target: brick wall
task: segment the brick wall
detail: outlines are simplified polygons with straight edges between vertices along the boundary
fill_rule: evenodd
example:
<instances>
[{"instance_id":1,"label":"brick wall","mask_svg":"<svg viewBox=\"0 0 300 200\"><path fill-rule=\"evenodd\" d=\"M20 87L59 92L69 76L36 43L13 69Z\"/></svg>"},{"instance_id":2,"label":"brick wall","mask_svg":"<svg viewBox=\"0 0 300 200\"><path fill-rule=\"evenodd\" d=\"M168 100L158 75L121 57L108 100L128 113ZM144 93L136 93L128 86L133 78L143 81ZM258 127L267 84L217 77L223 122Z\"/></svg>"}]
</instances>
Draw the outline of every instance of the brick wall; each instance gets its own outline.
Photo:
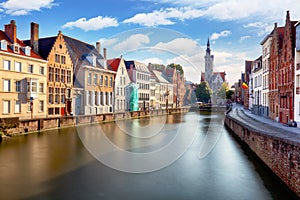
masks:
<instances>
[{"instance_id":1,"label":"brick wall","mask_svg":"<svg viewBox=\"0 0 300 200\"><path fill-rule=\"evenodd\" d=\"M234 119L229 116L227 116L225 120L225 125L232 130L235 135L261 159L270 169L280 179L285 183L287 187L291 189L299 198L300 196L300 141L293 140L293 138L285 137L280 138L280 137L260 133L245 127L238 121Z\"/></svg>"}]
</instances>

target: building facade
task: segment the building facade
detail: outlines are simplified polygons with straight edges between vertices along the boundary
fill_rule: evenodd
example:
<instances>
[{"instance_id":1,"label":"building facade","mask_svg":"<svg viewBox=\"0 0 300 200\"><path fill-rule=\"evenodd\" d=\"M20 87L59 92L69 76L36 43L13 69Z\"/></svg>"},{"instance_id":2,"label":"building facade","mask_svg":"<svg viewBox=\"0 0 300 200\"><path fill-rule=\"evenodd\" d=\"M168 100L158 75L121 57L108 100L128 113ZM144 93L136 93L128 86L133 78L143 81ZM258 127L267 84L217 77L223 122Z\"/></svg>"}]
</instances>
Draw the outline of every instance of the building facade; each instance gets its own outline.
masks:
<instances>
[{"instance_id":1,"label":"building facade","mask_svg":"<svg viewBox=\"0 0 300 200\"><path fill-rule=\"evenodd\" d=\"M32 44L33 48L45 59L48 61L47 70L48 74L47 79L47 116L63 116L72 114L72 108L73 86L73 64L67 47L62 33L59 31L58 35L53 37L43 38L39 38L38 34L39 32L39 28L38 24L32 24L31 30L32 34L31 40L23 41L28 44Z\"/></svg>"},{"instance_id":2,"label":"building facade","mask_svg":"<svg viewBox=\"0 0 300 200\"><path fill-rule=\"evenodd\" d=\"M296 29L296 40L295 59L295 85L294 92L295 96L294 105L294 119L298 124L298 128L300 124L300 21L295 25Z\"/></svg>"},{"instance_id":3,"label":"building facade","mask_svg":"<svg viewBox=\"0 0 300 200\"><path fill-rule=\"evenodd\" d=\"M138 92L139 106L139 110L145 110L149 109L150 103L150 72L146 65L137 61L125 61L126 68L131 81L132 82L137 84L138 86Z\"/></svg>"},{"instance_id":4,"label":"building facade","mask_svg":"<svg viewBox=\"0 0 300 200\"><path fill-rule=\"evenodd\" d=\"M0 32L0 92L0 118L15 117L22 119L46 117L46 108L47 98L46 94L47 78L47 61L34 51L34 49L17 38L17 28L16 23L13 19L9 24L5 25L5 30Z\"/></svg>"},{"instance_id":5,"label":"building facade","mask_svg":"<svg viewBox=\"0 0 300 200\"><path fill-rule=\"evenodd\" d=\"M251 80L252 78L251 85L251 89L253 89L252 96L252 102L251 104L252 108L251 109L254 114L261 116L262 114L262 81L263 71L261 63L262 61L262 57L260 57L254 61L252 65Z\"/></svg>"},{"instance_id":6,"label":"building facade","mask_svg":"<svg viewBox=\"0 0 300 200\"><path fill-rule=\"evenodd\" d=\"M280 63L278 71L278 81L279 103L279 121L282 123L287 123L291 120L294 120L294 83L295 85L294 76L295 69L294 68L295 61L294 63L295 49L295 26L296 22L290 20L290 16L289 11L287 11L286 18L282 48L280 59Z\"/></svg>"},{"instance_id":7,"label":"building facade","mask_svg":"<svg viewBox=\"0 0 300 200\"><path fill-rule=\"evenodd\" d=\"M116 72L114 84L114 112L122 112L129 111L130 105L130 101L126 101L126 95L130 95L130 93L126 93L126 87L128 87L129 86L131 82L128 74L126 69L125 62L123 58L115 58L117 59L112 59L107 61L109 66L112 70Z\"/></svg>"},{"instance_id":8,"label":"building facade","mask_svg":"<svg viewBox=\"0 0 300 200\"><path fill-rule=\"evenodd\" d=\"M270 63L269 61L270 57L270 53L272 41L272 34L274 33L271 33L267 35L260 44L261 44L262 50L262 68L263 72L262 83L262 116L269 118L269 67Z\"/></svg>"}]
</instances>

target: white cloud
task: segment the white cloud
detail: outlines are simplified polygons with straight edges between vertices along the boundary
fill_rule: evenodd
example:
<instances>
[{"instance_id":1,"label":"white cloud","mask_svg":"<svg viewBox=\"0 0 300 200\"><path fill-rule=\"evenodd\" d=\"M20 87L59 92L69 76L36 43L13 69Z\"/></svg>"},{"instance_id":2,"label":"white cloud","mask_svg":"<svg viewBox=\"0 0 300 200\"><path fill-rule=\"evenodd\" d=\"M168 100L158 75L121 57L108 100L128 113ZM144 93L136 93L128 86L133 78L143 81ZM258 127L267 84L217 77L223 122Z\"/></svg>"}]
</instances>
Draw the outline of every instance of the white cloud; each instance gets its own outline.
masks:
<instances>
[{"instance_id":1,"label":"white cloud","mask_svg":"<svg viewBox=\"0 0 300 200\"><path fill-rule=\"evenodd\" d=\"M248 35L240 37L240 40L238 41L242 42L246 40L251 38L251 36Z\"/></svg>"},{"instance_id":2,"label":"white cloud","mask_svg":"<svg viewBox=\"0 0 300 200\"><path fill-rule=\"evenodd\" d=\"M274 25L269 25L268 23L258 22L251 22L253 23L249 23L243 26L245 28L254 28L256 31L258 36L262 36L269 33L273 30Z\"/></svg>"},{"instance_id":3,"label":"white cloud","mask_svg":"<svg viewBox=\"0 0 300 200\"><path fill-rule=\"evenodd\" d=\"M8 14L14 16L26 15L33 11L39 11L43 8L50 8L55 5L54 0L25 0L27 1L21 0L8 0L8 1L0 3L0 10L1 10L6 14Z\"/></svg>"},{"instance_id":4,"label":"white cloud","mask_svg":"<svg viewBox=\"0 0 300 200\"><path fill-rule=\"evenodd\" d=\"M177 38L173 40L168 42L161 42L152 47L154 50L157 49L167 51L177 55L193 55L196 53L194 52L199 52L203 51L200 46L197 45L197 42L191 39L187 38Z\"/></svg>"},{"instance_id":5,"label":"white cloud","mask_svg":"<svg viewBox=\"0 0 300 200\"><path fill-rule=\"evenodd\" d=\"M113 49L118 52L127 53L131 51L134 51L138 49L139 48L143 47L143 45L148 44L150 43L150 39L148 35L142 34L136 34L132 35L126 39L113 46Z\"/></svg>"},{"instance_id":6,"label":"white cloud","mask_svg":"<svg viewBox=\"0 0 300 200\"><path fill-rule=\"evenodd\" d=\"M81 18L76 21L70 22L68 22L61 27L66 28L75 28L73 27L79 28L85 31L96 30L98 30L110 27L115 27L119 25L117 20L116 18L97 16L99 17L92 18L88 20L85 18Z\"/></svg>"},{"instance_id":7,"label":"white cloud","mask_svg":"<svg viewBox=\"0 0 300 200\"><path fill-rule=\"evenodd\" d=\"M192 19L197 18L201 16L203 16L203 14L202 10L193 9L189 7L183 7L181 8L170 8L162 9L158 11L156 10L150 13L141 13L137 14L131 18L127 19L122 22L127 23L132 23L139 24L144 26L151 27L161 25L171 25L176 23L173 20L177 19L183 21L187 19Z\"/></svg>"},{"instance_id":8,"label":"white cloud","mask_svg":"<svg viewBox=\"0 0 300 200\"><path fill-rule=\"evenodd\" d=\"M221 37L227 37L231 35L231 31L227 30L225 30L219 33L213 33L210 37L211 40L216 40L220 38Z\"/></svg>"}]
</instances>

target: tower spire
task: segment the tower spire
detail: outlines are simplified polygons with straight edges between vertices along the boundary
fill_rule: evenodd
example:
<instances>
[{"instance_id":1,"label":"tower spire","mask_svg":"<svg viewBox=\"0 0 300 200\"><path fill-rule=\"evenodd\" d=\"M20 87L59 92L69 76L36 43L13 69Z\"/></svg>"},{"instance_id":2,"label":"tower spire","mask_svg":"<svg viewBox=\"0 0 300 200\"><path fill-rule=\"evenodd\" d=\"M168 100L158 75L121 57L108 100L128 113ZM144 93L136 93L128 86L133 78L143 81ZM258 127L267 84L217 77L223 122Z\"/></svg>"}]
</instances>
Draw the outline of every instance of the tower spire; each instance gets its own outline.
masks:
<instances>
[{"instance_id":1,"label":"tower spire","mask_svg":"<svg viewBox=\"0 0 300 200\"><path fill-rule=\"evenodd\" d=\"M207 46L206 52L210 54L210 42L208 37Z\"/></svg>"}]
</instances>

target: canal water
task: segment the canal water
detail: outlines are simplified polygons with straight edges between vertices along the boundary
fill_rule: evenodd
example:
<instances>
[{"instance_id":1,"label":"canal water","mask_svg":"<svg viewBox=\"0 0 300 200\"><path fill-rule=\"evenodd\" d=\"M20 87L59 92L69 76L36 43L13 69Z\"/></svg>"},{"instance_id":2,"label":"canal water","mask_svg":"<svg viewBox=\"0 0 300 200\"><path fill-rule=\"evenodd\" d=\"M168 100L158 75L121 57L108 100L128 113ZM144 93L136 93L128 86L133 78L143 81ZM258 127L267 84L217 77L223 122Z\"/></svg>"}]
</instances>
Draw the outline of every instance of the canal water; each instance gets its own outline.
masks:
<instances>
[{"instance_id":1,"label":"canal water","mask_svg":"<svg viewBox=\"0 0 300 200\"><path fill-rule=\"evenodd\" d=\"M48 131L16 137L0 144L0 199L26 199L30 200L41 199L149 199L200 199L211 200L228 199L232 200L251 199L293 199L290 195L272 175L243 150L223 125L224 113L204 113L192 112L190 113L120 121L113 123L84 126Z\"/></svg>"}]
</instances>

